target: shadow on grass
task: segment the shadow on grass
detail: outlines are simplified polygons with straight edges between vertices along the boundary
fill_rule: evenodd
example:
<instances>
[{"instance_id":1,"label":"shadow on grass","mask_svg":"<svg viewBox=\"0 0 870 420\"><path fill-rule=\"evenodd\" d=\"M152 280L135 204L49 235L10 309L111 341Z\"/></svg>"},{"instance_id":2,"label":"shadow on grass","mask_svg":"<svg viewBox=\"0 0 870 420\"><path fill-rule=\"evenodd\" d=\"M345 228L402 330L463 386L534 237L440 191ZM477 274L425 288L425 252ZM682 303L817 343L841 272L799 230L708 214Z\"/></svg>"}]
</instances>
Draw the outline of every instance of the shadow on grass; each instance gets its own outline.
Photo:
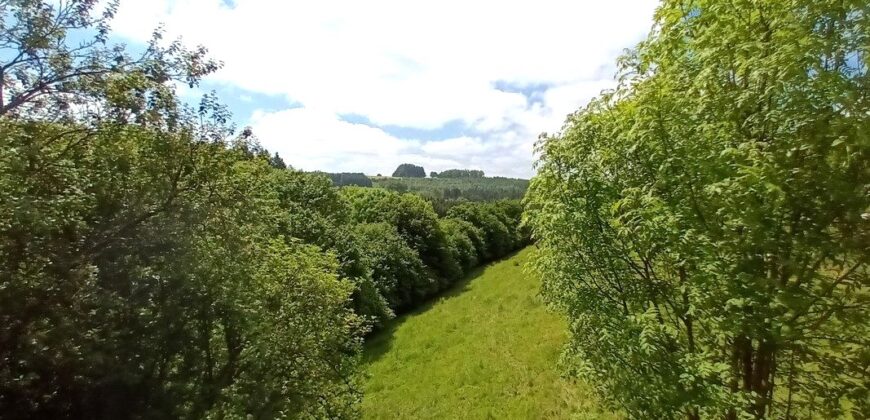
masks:
<instances>
[{"instance_id":1,"label":"shadow on grass","mask_svg":"<svg viewBox=\"0 0 870 420\"><path fill-rule=\"evenodd\" d=\"M450 287L435 295L419 306L411 310L402 313L388 323L380 330L374 332L366 338L365 349L363 357L365 363L369 364L378 360L391 349L394 333L401 325L411 317L428 311L437 303L451 299L467 291L471 282L482 275L487 268L516 256L523 248L512 252L501 258L476 267L463 278Z\"/></svg>"}]
</instances>

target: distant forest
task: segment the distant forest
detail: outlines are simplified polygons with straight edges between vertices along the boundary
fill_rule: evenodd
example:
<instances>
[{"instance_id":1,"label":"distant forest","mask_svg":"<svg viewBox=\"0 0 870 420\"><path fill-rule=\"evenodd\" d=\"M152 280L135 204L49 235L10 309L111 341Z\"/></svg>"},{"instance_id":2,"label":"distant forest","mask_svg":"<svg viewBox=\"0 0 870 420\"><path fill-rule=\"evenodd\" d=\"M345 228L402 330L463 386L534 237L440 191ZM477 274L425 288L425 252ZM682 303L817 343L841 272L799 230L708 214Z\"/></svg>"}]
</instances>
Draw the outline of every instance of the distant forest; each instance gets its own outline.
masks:
<instances>
[{"instance_id":1,"label":"distant forest","mask_svg":"<svg viewBox=\"0 0 870 420\"><path fill-rule=\"evenodd\" d=\"M418 194L430 201L438 214L444 216L451 207L466 202L484 202L508 199L513 200L522 199L529 185L529 180L499 177L484 177L482 170L451 169L440 173L431 173L436 176L431 178L413 177L369 177L362 173L334 173L316 172L331 179L332 183L338 187L355 186L381 188L401 193L409 192Z\"/></svg>"}]
</instances>

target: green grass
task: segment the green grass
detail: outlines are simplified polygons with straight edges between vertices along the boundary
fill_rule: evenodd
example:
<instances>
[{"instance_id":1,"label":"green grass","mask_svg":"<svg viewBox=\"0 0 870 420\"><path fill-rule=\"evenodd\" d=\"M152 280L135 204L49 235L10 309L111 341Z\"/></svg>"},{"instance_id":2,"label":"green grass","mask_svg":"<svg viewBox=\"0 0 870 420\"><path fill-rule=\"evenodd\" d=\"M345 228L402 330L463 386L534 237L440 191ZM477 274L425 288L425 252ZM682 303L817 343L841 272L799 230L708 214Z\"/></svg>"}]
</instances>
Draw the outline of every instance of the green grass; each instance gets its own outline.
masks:
<instances>
[{"instance_id":1,"label":"green grass","mask_svg":"<svg viewBox=\"0 0 870 420\"><path fill-rule=\"evenodd\" d=\"M507 259L478 270L450 291L417 311L397 319L383 331L368 340L366 351L367 375L363 405L363 418L380 419L461 419L615 418L598 408L587 387L560 377L556 361L566 337L565 322L546 309L538 296L539 282L522 271L530 253L529 248Z\"/></svg>"}]
</instances>

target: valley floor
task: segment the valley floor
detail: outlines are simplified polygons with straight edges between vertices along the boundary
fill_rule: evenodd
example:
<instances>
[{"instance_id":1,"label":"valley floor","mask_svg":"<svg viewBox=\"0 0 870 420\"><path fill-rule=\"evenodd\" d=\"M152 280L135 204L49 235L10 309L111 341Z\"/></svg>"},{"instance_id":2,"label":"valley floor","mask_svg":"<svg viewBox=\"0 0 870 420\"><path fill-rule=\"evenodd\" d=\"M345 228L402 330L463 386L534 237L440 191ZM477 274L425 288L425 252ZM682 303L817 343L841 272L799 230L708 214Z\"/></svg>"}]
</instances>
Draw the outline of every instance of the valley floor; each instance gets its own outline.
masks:
<instances>
[{"instance_id":1,"label":"valley floor","mask_svg":"<svg viewBox=\"0 0 870 420\"><path fill-rule=\"evenodd\" d=\"M363 416L372 419L463 419L616 418L600 409L586 386L560 377L557 362L567 332L564 321L546 309L538 295L539 281L523 272L523 267L531 253L530 247L510 257L479 269L447 293L416 311L395 320L387 328L368 340L366 351L367 377L364 390Z\"/></svg>"}]
</instances>

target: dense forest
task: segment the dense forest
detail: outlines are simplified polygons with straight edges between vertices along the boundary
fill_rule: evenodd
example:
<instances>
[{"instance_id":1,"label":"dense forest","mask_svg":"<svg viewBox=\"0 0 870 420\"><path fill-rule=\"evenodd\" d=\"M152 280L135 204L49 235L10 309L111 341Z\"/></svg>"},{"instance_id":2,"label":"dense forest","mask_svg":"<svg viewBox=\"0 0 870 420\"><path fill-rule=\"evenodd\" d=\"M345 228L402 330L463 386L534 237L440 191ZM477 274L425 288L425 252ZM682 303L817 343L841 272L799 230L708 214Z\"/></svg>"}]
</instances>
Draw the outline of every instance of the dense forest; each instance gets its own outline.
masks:
<instances>
[{"instance_id":1,"label":"dense forest","mask_svg":"<svg viewBox=\"0 0 870 420\"><path fill-rule=\"evenodd\" d=\"M422 165L402 164L391 177L299 171L261 145L253 128L236 129L229 109L212 91L193 104L182 98L179 87L196 88L223 66L204 48L166 40L160 28L142 49L115 43L110 26L119 4L92 0L0 0L0 418L173 419L360 418L365 345L378 334L389 334L399 315L425 310L445 293L460 294L477 268L535 244L483 277L485 288L450 305L475 312L418 318L411 326L470 332L452 344L425 342L412 351L453 348L500 353L501 370L522 369L499 345L521 342L541 361L556 353L534 347L538 322L550 332L567 321L567 340L558 366L529 378L563 377L586 386L614 416L641 419L761 419L870 418L870 35L870 8L866 1L814 0L766 1L662 0L647 38L619 58L617 84L569 116L561 131L538 138L533 180L487 177L480 170L454 169L427 175ZM474 317L499 311L511 310L515 330L497 331L497 316L476 330ZM428 368L426 355L393 353L381 366L403 365L406 359ZM502 342L471 345L466 341L497 334L521 335ZM390 383L424 382L432 375L422 369L414 378L388 378ZM452 374L480 380L483 363ZM493 389L491 402L514 397L516 390ZM557 315L545 313L533 300L542 299ZM390 336L377 336L378 348L389 347ZM402 408L425 418L425 406ZM523 317L523 308L535 308L535 318Z\"/></svg>"}]
</instances>

